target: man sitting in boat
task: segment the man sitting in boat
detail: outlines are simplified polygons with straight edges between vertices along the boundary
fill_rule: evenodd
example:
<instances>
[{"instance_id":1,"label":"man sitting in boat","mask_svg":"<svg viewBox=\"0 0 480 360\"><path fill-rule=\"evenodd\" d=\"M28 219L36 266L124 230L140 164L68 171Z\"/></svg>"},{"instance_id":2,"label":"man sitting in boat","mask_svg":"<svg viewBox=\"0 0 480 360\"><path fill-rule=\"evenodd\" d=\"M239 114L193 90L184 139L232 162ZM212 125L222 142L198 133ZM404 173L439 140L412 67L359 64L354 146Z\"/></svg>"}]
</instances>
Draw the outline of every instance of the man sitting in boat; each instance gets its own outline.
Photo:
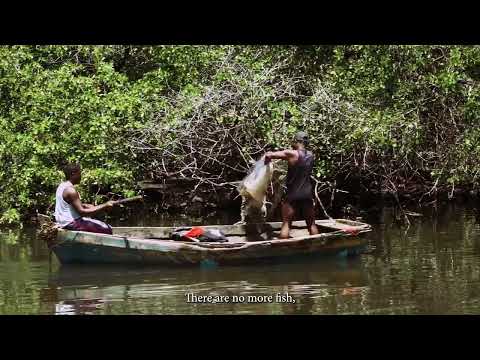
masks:
<instances>
[{"instance_id":1,"label":"man sitting in boat","mask_svg":"<svg viewBox=\"0 0 480 360\"><path fill-rule=\"evenodd\" d=\"M74 186L80 183L81 177L81 168L79 164L68 164L64 169L66 180L59 185L56 192L55 218L58 225L62 228L69 230L91 232L97 233L112 234L112 228L107 224L101 221L83 216L93 215L101 211L110 210L115 204L112 200L100 205L96 206L89 204L83 204L77 191Z\"/></svg>"},{"instance_id":2,"label":"man sitting in boat","mask_svg":"<svg viewBox=\"0 0 480 360\"><path fill-rule=\"evenodd\" d=\"M265 155L265 163L269 163L273 159L279 159L288 161L288 169L286 181L287 190L282 202L282 226L280 234L280 238L289 238L290 225L295 215L300 213L305 220L310 235L318 234L318 229L315 223L315 216L313 190L311 179L314 161L314 156L312 152L305 150L309 142L308 135L304 132L298 132L295 136L292 144L293 150L289 149L275 152L267 152Z\"/></svg>"}]
</instances>

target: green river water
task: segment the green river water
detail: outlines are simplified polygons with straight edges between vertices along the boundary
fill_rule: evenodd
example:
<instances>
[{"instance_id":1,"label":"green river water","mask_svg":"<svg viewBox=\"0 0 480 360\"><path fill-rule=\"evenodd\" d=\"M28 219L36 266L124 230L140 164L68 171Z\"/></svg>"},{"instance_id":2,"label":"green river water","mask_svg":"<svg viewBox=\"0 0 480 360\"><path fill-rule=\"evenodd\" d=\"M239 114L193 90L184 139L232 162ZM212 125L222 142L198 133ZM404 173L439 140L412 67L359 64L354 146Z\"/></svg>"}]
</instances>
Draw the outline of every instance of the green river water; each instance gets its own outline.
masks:
<instances>
[{"instance_id":1,"label":"green river water","mask_svg":"<svg viewBox=\"0 0 480 360\"><path fill-rule=\"evenodd\" d=\"M209 268L132 268L117 266L60 266L54 255L50 264L46 246L36 239L34 228L25 227L21 230L0 230L0 314L57 314L62 315L85 314L480 314L480 212L474 204L458 205L451 204L435 212L431 209L424 210L424 217L412 219L410 227L401 226L393 221L391 209L385 209L378 215L366 220L373 226L373 232L367 234L370 252L353 259L320 259L281 264L264 264L244 266ZM191 218L163 219L151 217L129 225L159 225L196 223ZM191 302L192 296L211 296L224 300L217 303ZM227 216L208 223L231 223Z\"/></svg>"}]
</instances>

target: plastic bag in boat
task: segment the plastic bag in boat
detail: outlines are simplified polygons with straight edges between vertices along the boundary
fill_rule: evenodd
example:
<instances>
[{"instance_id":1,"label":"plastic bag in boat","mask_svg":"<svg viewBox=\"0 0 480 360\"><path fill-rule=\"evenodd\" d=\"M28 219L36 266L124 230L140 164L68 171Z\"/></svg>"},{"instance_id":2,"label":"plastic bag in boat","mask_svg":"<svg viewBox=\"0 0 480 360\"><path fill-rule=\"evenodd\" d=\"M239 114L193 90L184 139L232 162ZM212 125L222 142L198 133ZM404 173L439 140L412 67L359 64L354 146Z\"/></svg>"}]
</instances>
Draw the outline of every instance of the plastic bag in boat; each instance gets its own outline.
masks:
<instances>
[{"instance_id":1,"label":"plastic bag in boat","mask_svg":"<svg viewBox=\"0 0 480 360\"><path fill-rule=\"evenodd\" d=\"M193 228L182 229L178 229L172 233L172 239L178 241L208 242L228 242L227 238L223 232L217 229L205 229L201 227L191 227Z\"/></svg>"},{"instance_id":2,"label":"plastic bag in boat","mask_svg":"<svg viewBox=\"0 0 480 360\"><path fill-rule=\"evenodd\" d=\"M255 200L256 200L258 204L263 205L267 190L272 177L273 171L273 167L272 162L265 164L265 160L263 156L261 159L256 162L248 175L241 182L238 187L238 191L241 196L249 196Z\"/></svg>"}]
</instances>

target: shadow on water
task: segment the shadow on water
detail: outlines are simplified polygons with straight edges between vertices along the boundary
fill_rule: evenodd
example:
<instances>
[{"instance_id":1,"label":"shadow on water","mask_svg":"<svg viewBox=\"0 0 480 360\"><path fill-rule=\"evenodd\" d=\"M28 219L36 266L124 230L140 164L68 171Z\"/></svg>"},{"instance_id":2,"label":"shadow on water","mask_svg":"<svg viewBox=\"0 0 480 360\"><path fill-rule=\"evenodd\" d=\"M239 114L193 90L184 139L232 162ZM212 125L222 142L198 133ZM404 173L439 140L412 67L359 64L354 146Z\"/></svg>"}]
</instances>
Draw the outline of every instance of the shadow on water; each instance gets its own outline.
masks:
<instances>
[{"instance_id":1,"label":"shadow on water","mask_svg":"<svg viewBox=\"0 0 480 360\"><path fill-rule=\"evenodd\" d=\"M213 282L224 281L233 283L242 281L253 282L257 284L283 285L293 282L307 284L313 282L321 283L344 284L348 282L359 284L366 281L362 274L362 264L359 258L350 260L336 259L326 259L319 263L311 260L297 263L242 267L243 266L234 266L210 268L159 268L104 266L91 266L87 268L80 265L61 266L57 271L50 274L49 283L59 286L95 286L130 285L140 282L151 282L168 280L176 284L189 284L203 282Z\"/></svg>"}]
</instances>

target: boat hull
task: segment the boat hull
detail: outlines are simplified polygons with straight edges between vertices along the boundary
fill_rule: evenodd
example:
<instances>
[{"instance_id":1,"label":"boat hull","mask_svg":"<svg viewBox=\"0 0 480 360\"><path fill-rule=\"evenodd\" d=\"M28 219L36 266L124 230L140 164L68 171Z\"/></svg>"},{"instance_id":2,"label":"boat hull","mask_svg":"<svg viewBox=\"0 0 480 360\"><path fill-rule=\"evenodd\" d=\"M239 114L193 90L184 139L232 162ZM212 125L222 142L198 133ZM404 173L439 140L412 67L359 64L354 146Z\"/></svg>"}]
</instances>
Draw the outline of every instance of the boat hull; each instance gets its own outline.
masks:
<instances>
[{"instance_id":1,"label":"boat hull","mask_svg":"<svg viewBox=\"0 0 480 360\"><path fill-rule=\"evenodd\" d=\"M188 243L164 240L143 239L109 235L59 230L57 237L57 243L51 248L61 264L115 264L196 266L201 265L228 265L256 263L263 261L291 259L306 256L340 256L344 257L360 254L366 247L367 241L361 234L355 235L337 232L283 240L278 239L272 240L231 244L208 244Z\"/></svg>"}]
</instances>

